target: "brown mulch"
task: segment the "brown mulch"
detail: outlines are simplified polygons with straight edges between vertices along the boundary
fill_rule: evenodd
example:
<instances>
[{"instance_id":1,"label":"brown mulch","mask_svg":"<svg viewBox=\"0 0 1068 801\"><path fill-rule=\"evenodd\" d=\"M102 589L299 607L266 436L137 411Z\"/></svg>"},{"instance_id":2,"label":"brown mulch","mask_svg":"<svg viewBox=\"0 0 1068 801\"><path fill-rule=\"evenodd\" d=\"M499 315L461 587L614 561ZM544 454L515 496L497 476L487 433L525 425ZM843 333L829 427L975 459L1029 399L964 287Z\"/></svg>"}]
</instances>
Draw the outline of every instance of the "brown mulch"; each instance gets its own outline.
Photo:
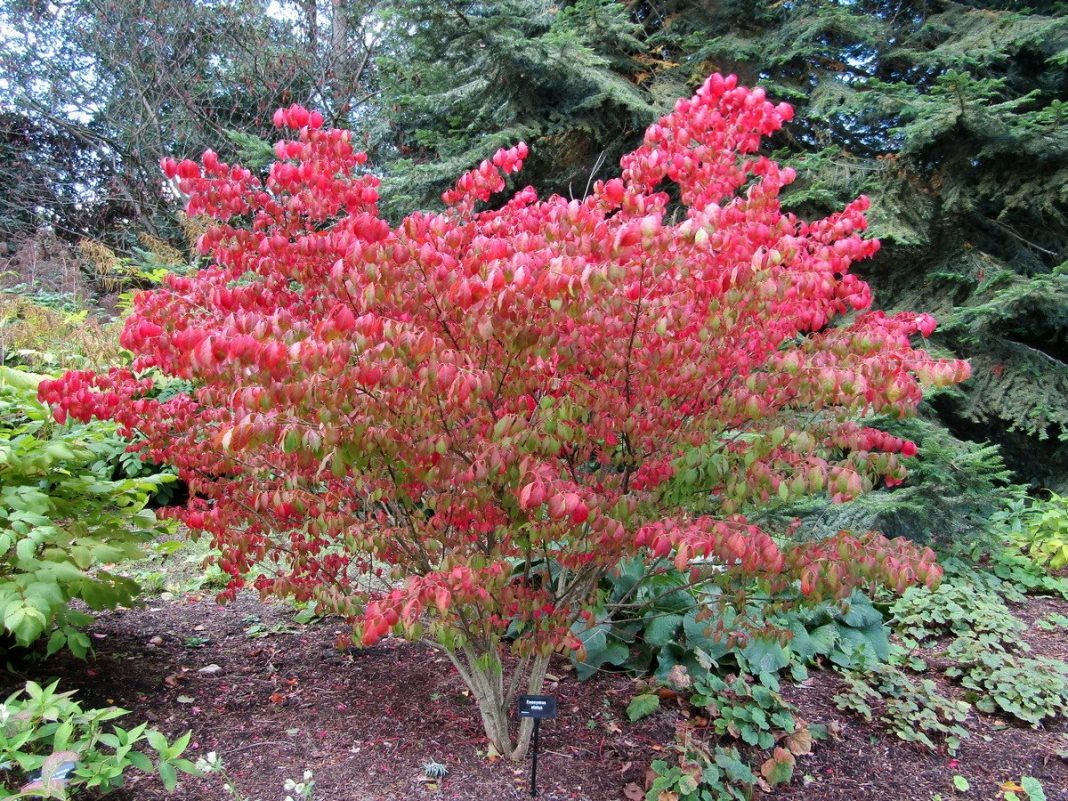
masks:
<instances>
[{"instance_id":1,"label":"brown mulch","mask_svg":"<svg viewBox=\"0 0 1068 801\"><path fill-rule=\"evenodd\" d=\"M971 735L962 744L955 757L903 742L874 724L836 709L832 697L845 686L837 674L829 671L814 672L804 684L785 687L784 695L799 707L802 718L823 722L836 730L836 736L816 744L811 755L799 758L791 786L779 789L770 797L788 801L929 801L938 794L947 801L954 798L1001 799L1000 786L1009 781L1019 782L1022 776L1033 776L1042 782L1048 801L1068 801L1068 762L1058 756L1058 750L1068 747L1068 740L1057 741L1067 729L1063 721L1049 729L1034 730L973 710L965 725ZM954 791L953 776L963 776L971 787L967 794ZM961 697L943 682L937 681L939 693Z\"/></svg>"},{"instance_id":2,"label":"brown mulch","mask_svg":"<svg viewBox=\"0 0 1068 801\"><path fill-rule=\"evenodd\" d=\"M416 799L489 801L529 798L529 764L485 759L486 743L474 704L448 660L430 647L392 639L365 650L338 651L335 642L343 628L328 623L292 627L285 609L245 597L221 609L209 598L195 603L157 602L146 608L101 615L93 630L95 657L88 665L65 655L28 669L30 679L62 678L61 688L78 689L80 699L93 705L114 704L133 711L128 721L147 720L171 736L193 729L192 758L214 751L221 755L231 776L245 796L263 801L281 801L285 778L299 779L306 768L314 771L317 801L366 801ZM632 680L618 674L579 684L563 663L554 664L547 692L558 695L559 719L542 723L538 774L539 798L555 801L599 801L618 798L626 782L642 782L647 765L674 737L670 715L654 716L639 726L627 723L625 709L635 691ZM120 801L221 801L227 797L218 778L182 778L176 792L166 795L157 779L132 772L128 786L110 797ZM426 786L422 764L432 759L444 764L450 773L437 789ZM297 631L253 638L246 634L254 614L268 628L275 624ZM198 672L211 664L222 669L213 676Z\"/></svg>"},{"instance_id":3,"label":"brown mulch","mask_svg":"<svg viewBox=\"0 0 1068 801\"><path fill-rule=\"evenodd\" d=\"M838 711L832 698L845 686L838 674L830 671L812 671L809 680L799 685L784 684L784 696L798 707L802 718L827 724L838 736L816 745L812 755L799 759L792 786L778 789L773 795L783 801L856 801L869 798L881 801L929 801L938 793L945 800L957 798L1002 799L1002 785L1029 775L1041 781L1048 801L1068 801L1068 759L1060 755L1068 752L1068 720L1049 721L1037 730L1017 721L972 710L964 725L971 735L964 740L956 755L937 753L904 742L856 716ZM1068 615L1068 600L1033 596L1026 604L1014 606L1012 612L1028 626L1022 638L1030 647L1029 656L1068 659L1068 630L1056 628L1049 632L1036 626L1037 621L1053 613ZM972 701L961 688L933 669L921 676L934 682L938 692L952 698ZM922 654L930 666L945 667L945 660L937 655L939 647ZM954 775L964 776L971 788L963 795L953 789Z\"/></svg>"},{"instance_id":4,"label":"brown mulch","mask_svg":"<svg viewBox=\"0 0 1068 801\"><path fill-rule=\"evenodd\" d=\"M475 707L447 660L429 647L389 639L370 650L337 651L335 641L343 629L330 621L300 628L284 608L245 597L222 609L209 600L153 602L147 607L102 615L92 630L96 655L87 665L66 655L26 667L24 677L7 677L8 688L29 677L41 682L55 677L90 705L116 704L131 710L130 723L146 719L172 736L193 729L192 758L216 750L243 794L258 801L281 801L283 781L314 770L317 801L373 801L391 799L482 801L529 798L529 765L489 759ZM837 735L816 745L813 754L798 758L793 783L766 796L787 801L930 801L932 797L998 799L1000 783L1030 775L1043 782L1048 801L1068 801L1068 763L1057 753L1068 746L1065 720L1038 731L974 711L966 726L972 732L955 759L906 744L880 727L836 710L832 698L843 686L833 671L814 671L803 685L783 685L805 720L828 724ZM610 673L580 684L560 661L550 669L558 679L545 690L559 697L560 717L543 725L538 796L547 801L615 801L628 783L642 784L650 760L671 755L676 713L667 708L636 724L627 722L625 707L636 691L631 679ZM222 801L227 797L218 778L184 778L175 793L166 795L156 778L132 774L127 787L110 797L120 801ZM1064 654L1065 630L1043 631L1032 625L1026 637L1038 654ZM1029 623L1052 612L1068 613L1068 603L1038 598L1016 612ZM425 783L422 765L431 758L446 765L450 774L437 788ZM953 775L967 778L972 789L963 796L953 791ZM255 615L261 629L277 631L261 637L249 636ZM939 691L959 695L959 689L940 680ZM211 664L221 669L215 673L198 672Z\"/></svg>"}]
</instances>

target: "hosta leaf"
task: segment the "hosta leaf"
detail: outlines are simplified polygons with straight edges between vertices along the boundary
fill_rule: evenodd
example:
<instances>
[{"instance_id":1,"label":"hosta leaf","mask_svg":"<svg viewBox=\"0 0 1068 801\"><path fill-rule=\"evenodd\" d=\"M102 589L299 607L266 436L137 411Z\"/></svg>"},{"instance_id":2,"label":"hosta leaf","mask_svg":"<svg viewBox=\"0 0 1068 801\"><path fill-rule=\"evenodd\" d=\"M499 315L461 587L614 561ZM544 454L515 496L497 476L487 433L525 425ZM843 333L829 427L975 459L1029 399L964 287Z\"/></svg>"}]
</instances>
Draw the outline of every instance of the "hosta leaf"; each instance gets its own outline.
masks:
<instances>
[{"instance_id":1,"label":"hosta leaf","mask_svg":"<svg viewBox=\"0 0 1068 801\"><path fill-rule=\"evenodd\" d=\"M683 620L683 616L678 614L661 614L652 616L646 619L646 625L644 631L644 638L647 643L654 646L661 646L677 639L677 631Z\"/></svg>"},{"instance_id":2,"label":"hosta leaf","mask_svg":"<svg viewBox=\"0 0 1068 801\"><path fill-rule=\"evenodd\" d=\"M790 661L789 650L776 641L764 638L755 638L741 651L753 673L775 673L786 667Z\"/></svg>"}]
</instances>

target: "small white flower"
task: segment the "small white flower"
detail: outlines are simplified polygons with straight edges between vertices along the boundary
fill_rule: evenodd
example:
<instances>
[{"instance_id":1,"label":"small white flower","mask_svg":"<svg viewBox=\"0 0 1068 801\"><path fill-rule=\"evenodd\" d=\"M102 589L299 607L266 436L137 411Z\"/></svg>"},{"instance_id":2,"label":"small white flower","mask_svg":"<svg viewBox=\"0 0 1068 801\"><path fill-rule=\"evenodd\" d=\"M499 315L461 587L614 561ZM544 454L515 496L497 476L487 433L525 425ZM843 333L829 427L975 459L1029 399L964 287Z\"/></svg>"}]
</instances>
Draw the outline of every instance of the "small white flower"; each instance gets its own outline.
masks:
<instances>
[{"instance_id":1,"label":"small white flower","mask_svg":"<svg viewBox=\"0 0 1068 801\"><path fill-rule=\"evenodd\" d=\"M214 772L216 766L214 760L208 758L215 755L209 753L208 757L202 757L196 760L196 768L202 772L206 773L210 773Z\"/></svg>"}]
</instances>

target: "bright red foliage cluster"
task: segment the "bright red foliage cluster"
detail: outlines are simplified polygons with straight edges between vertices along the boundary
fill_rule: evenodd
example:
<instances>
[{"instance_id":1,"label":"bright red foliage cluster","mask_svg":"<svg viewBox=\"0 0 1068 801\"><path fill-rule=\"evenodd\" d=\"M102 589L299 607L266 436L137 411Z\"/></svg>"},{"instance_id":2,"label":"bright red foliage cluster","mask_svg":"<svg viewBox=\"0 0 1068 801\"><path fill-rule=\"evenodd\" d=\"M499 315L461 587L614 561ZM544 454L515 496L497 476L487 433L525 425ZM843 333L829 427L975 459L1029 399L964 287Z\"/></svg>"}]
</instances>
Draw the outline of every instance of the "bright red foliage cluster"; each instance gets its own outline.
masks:
<instances>
[{"instance_id":1,"label":"bright red foliage cluster","mask_svg":"<svg viewBox=\"0 0 1068 801\"><path fill-rule=\"evenodd\" d=\"M869 286L849 272L852 263L876 253L878 242L864 239L866 198L811 224L782 211L778 197L795 173L756 153L761 140L791 118L791 109L716 74L647 132L642 146L622 160L622 176L598 184L585 200L539 199L529 186L496 209L477 211L524 162L526 145L505 150L459 179L442 213L414 213L393 228L377 214L378 184L346 131L323 129L321 115L296 107L277 112L275 124L291 130L265 180L205 152L201 163L164 161L163 169L189 198L187 211L220 221L199 242L213 266L138 296L121 342L137 355L131 371L75 372L40 387L59 417L111 417L144 438L146 457L177 466L193 497L179 517L194 530L209 532L236 587L257 562L271 569L254 582L261 591L314 599L353 620L364 645L393 631L413 635L427 626L444 643L496 647L511 620L521 623L520 648L527 653L576 644L569 627L590 600L599 578L629 554L664 557L680 568L709 557L777 592L797 583L805 594L844 596L861 581L901 586L937 577L933 554L868 533L783 548L738 513L746 505L822 492L844 501L880 482L899 482L915 445L858 423L867 414L914 410L924 385L946 385L968 377L966 363L934 359L910 343L935 327L929 315L872 313ZM164 400L149 396L149 369L191 382L192 389ZM674 211L665 183L675 184L682 210Z\"/></svg>"}]
</instances>

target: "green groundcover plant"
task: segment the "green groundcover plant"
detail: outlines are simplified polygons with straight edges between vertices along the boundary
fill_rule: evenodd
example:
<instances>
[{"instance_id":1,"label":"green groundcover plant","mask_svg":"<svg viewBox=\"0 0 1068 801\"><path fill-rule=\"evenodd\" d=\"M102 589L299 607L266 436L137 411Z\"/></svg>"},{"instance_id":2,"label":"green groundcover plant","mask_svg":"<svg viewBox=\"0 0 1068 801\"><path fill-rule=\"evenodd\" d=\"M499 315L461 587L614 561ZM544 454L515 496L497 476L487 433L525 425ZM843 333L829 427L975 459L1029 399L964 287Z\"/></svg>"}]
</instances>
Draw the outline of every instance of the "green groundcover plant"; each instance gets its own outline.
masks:
<instances>
[{"instance_id":1,"label":"green groundcover plant","mask_svg":"<svg viewBox=\"0 0 1068 801\"><path fill-rule=\"evenodd\" d=\"M0 365L0 626L18 645L27 646L47 636L48 654L66 646L77 656L85 656L90 642L81 630L92 618L70 606L76 598L93 611L131 603L138 590L136 583L116 572L115 565L143 557L143 544L162 530L147 502L162 486L175 480L173 475L162 474L114 479L115 424L105 422L58 424L35 395L43 377Z\"/></svg>"}]
</instances>

